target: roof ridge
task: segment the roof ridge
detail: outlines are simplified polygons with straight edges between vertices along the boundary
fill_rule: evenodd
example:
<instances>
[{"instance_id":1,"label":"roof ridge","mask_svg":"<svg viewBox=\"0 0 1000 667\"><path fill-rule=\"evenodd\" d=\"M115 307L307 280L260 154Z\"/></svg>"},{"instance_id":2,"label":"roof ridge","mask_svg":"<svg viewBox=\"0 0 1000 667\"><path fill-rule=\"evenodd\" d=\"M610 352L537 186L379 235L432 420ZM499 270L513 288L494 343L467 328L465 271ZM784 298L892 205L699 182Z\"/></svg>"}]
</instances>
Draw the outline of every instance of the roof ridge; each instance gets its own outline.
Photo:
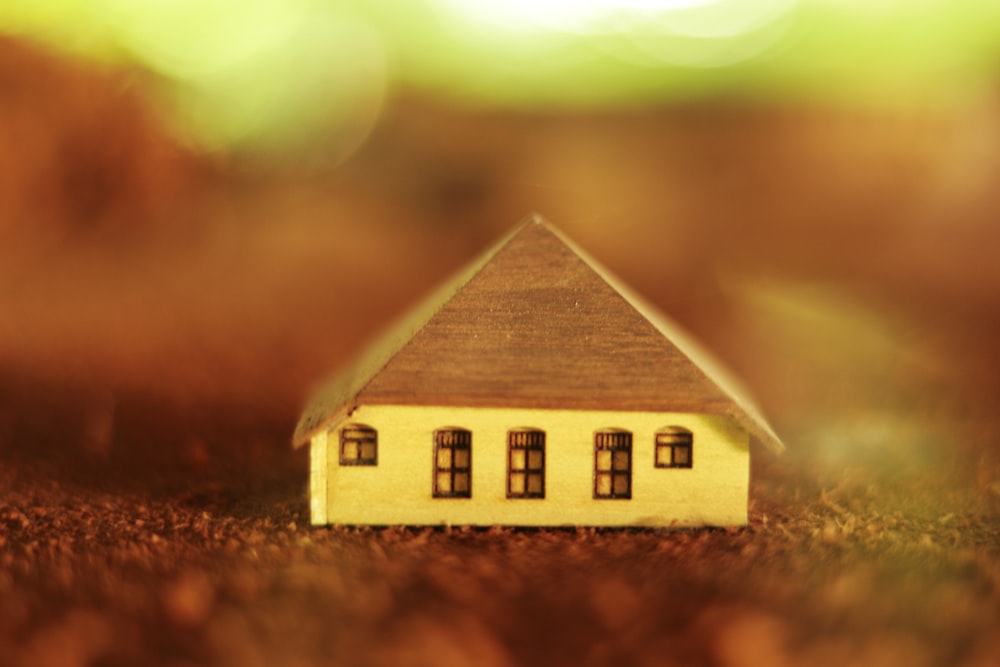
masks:
<instances>
[{"instance_id":1,"label":"roof ridge","mask_svg":"<svg viewBox=\"0 0 1000 667\"><path fill-rule=\"evenodd\" d=\"M461 267L401 316L382 329L377 338L350 361L322 382L296 426L292 441L294 448L303 445L316 431L350 413L357 407L353 404L358 396L377 374L381 372L389 362L411 342L414 336L426 326L445 303L458 294L479 271L514 238L530 224L541 224L551 228L539 214L532 213L506 235Z\"/></svg>"},{"instance_id":2,"label":"roof ridge","mask_svg":"<svg viewBox=\"0 0 1000 667\"><path fill-rule=\"evenodd\" d=\"M737 413L729 414L755 435L770 449L779 452L784 450L784 445L764 418L761 410L743 383L731 372L727 366L692 336L685 328L659 309L640 294L634 291L616 275L573 241L549 224L549 229L554 233L631 305L636 311L692 361L704 378L733 400L747 415Z\"/></svg>"},{"instance_id":3,"label":"roof ridge","mask_svg":"<svg viewBox=\"0 0 1000 667\"><path fill-rule=\"evenodd\" d=\"M554 409L616 409L626 411L674 411L728 415L773 451L784 448L742 385L680 327L539 215L532 215L455 274L384 333L349 368L327 383L310 403L296 429L292 444L300 446L318 431L340 421L360 404L413 404Z\"/></svg>"}]
</instances>

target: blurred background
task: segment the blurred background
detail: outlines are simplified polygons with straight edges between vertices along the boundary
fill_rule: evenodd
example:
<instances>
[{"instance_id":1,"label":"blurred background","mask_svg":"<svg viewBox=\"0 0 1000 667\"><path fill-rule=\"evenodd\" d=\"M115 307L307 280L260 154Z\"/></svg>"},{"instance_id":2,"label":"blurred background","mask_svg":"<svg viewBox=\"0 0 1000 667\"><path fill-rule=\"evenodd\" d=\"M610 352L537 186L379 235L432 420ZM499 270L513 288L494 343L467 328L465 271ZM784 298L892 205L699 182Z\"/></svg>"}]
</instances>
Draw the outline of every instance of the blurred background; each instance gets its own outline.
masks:
<instances>
[{"instance_id":1,"label":"blurred background","mask_svg":"<svg viewBox=\"0 0 1000 667\"><path fill-rule=\"evenodd\" d=\"M1000 4L992 0L177 0L34 0L0 5L0 662L21 665L485 664L662 665L996 665L1000 619L1000 260ZM311 390L436 285L532 212L539 213L713 349L751 388L789 449L781 458L753 448L749 529L658 532L308 529L306 452L289 447L294 423Z\"/></svg>"},{"instance_id":2,"label":"blurred background","mask_svg":"<svg viewBox=\"0 0 1000 667\"><path fill-rule=\"evenodd\" d=\"M992 449L962 437L939 414L991 416L996 403L1000 309L996 183L1000 151L1000 6L989 0L612 0L540 1L418 0L402 3L319 0L162 0L155 2L41 0L0 6L0 248L0 446L94 458L176 458L195 466L287 455L287 436L311 388L422 295L532 211L540 213L705 341L746 379L793 448L833 461L892 452L959 450L978 466Z\"/></svg>"}]
</instances>

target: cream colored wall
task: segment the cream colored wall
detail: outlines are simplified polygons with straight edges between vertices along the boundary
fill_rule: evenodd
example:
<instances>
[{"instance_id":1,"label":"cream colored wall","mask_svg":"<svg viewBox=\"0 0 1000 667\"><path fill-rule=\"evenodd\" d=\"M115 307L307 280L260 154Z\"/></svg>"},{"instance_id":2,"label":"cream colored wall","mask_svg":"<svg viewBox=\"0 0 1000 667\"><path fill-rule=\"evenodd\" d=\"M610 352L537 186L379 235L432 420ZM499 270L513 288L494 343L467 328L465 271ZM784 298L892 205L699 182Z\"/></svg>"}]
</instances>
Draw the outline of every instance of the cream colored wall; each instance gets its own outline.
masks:
<instances>
[{"instance_id":1,"label":"cream colored wall","mask_svg":"<svg viewBox=\"0 0 1000 667\"><path fill-rule=\"evenodd\" d=\"M312 523L375 524L540 525L741 525L746 523L749 474L748 435L727 417L672 413L610 412L393 406L361 406L347 421L369 425L378 430L378 466L339 466L337 429L330 432L328 447L324 433L312 438ZM506 431L519 427L534 427L546 431L546 498L542 499L506 499ZM460 427L472 431L472 497L468 499L432 498L433 430L445 427ZM597 500L593 498L594 431L609 427L624 428L633 432L632 499ZM693 465L692 469L656 468L653 464L655 431L666 426L681 426L693 431ZM326 460L326 484L321 469Z\"/></svg>"},{"instance_id":2,"label":"cream colored wall","mask_svg":"<svg viewBox=\"0 0 1000 667\"><path fill-rule=\"evenodd\" d=\"M310 506L311 522L315 525L321 525L329 523L327 512L328 498L328 486L327 482L329 469L328 456L328 441L327 432L321 432L312 438L310 449Z\"/></svg>"}]
</instances>

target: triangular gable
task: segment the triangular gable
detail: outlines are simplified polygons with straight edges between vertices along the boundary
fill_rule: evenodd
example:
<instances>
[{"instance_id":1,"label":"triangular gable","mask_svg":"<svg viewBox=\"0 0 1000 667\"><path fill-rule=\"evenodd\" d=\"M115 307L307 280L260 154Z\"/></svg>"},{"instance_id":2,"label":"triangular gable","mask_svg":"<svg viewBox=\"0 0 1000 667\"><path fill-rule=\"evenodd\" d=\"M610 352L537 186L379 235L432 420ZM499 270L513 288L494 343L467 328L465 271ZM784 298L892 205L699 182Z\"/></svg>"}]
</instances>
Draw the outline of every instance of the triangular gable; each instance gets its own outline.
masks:
<instances>
[{"instance_id":1,"label":"triangular gable","mask_svg":"<svg viewBox=\"0 0 1000 667\"><path fill-rule=\"evenodd\" d=\"M619 286L609 274L541 220L533 217L430 299L348 372L335 379L308 408L296 431L295 445L302 444L316 432L340 420L357 405L430 405L511 408L685 412L730 415L767 446L780 450L783 446L741 391L714 369L716 365L689 343L674 324Z\"/></svg>"}]
</instances>

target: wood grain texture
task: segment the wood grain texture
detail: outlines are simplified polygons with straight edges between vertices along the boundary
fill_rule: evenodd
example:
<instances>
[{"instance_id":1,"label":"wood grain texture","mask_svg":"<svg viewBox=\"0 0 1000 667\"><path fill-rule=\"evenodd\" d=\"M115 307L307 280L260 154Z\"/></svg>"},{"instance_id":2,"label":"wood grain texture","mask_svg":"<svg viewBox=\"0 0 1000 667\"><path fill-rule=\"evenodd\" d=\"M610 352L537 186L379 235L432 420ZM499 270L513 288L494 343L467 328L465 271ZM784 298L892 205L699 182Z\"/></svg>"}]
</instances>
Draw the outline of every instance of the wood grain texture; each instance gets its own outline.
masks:
<instances>
[{"instance_id":1,"label":"wood grain texture","mask_svg":"<svg viewBox=\"0 0 1000 667\"><path fill-rule=\"evenodd\" d=\"M459 285L440 291L449 297L435 303L436 309L417 327L410 321L402 327L410 337L399 347L400 336L388 337L397 352L374 355L387 361L380 367L367 362L337 379L306 412L296 432L297 445L359 405L407 405L664 412L728 415L775 450L782 446L760 417L722 379L710 375L711 366L697 363L677 345L667 325L655 323L605 277L606 272L577 251L540 218L533 217L484 257L477 272L462 272Z\"/></svg>"}]
</instances>

